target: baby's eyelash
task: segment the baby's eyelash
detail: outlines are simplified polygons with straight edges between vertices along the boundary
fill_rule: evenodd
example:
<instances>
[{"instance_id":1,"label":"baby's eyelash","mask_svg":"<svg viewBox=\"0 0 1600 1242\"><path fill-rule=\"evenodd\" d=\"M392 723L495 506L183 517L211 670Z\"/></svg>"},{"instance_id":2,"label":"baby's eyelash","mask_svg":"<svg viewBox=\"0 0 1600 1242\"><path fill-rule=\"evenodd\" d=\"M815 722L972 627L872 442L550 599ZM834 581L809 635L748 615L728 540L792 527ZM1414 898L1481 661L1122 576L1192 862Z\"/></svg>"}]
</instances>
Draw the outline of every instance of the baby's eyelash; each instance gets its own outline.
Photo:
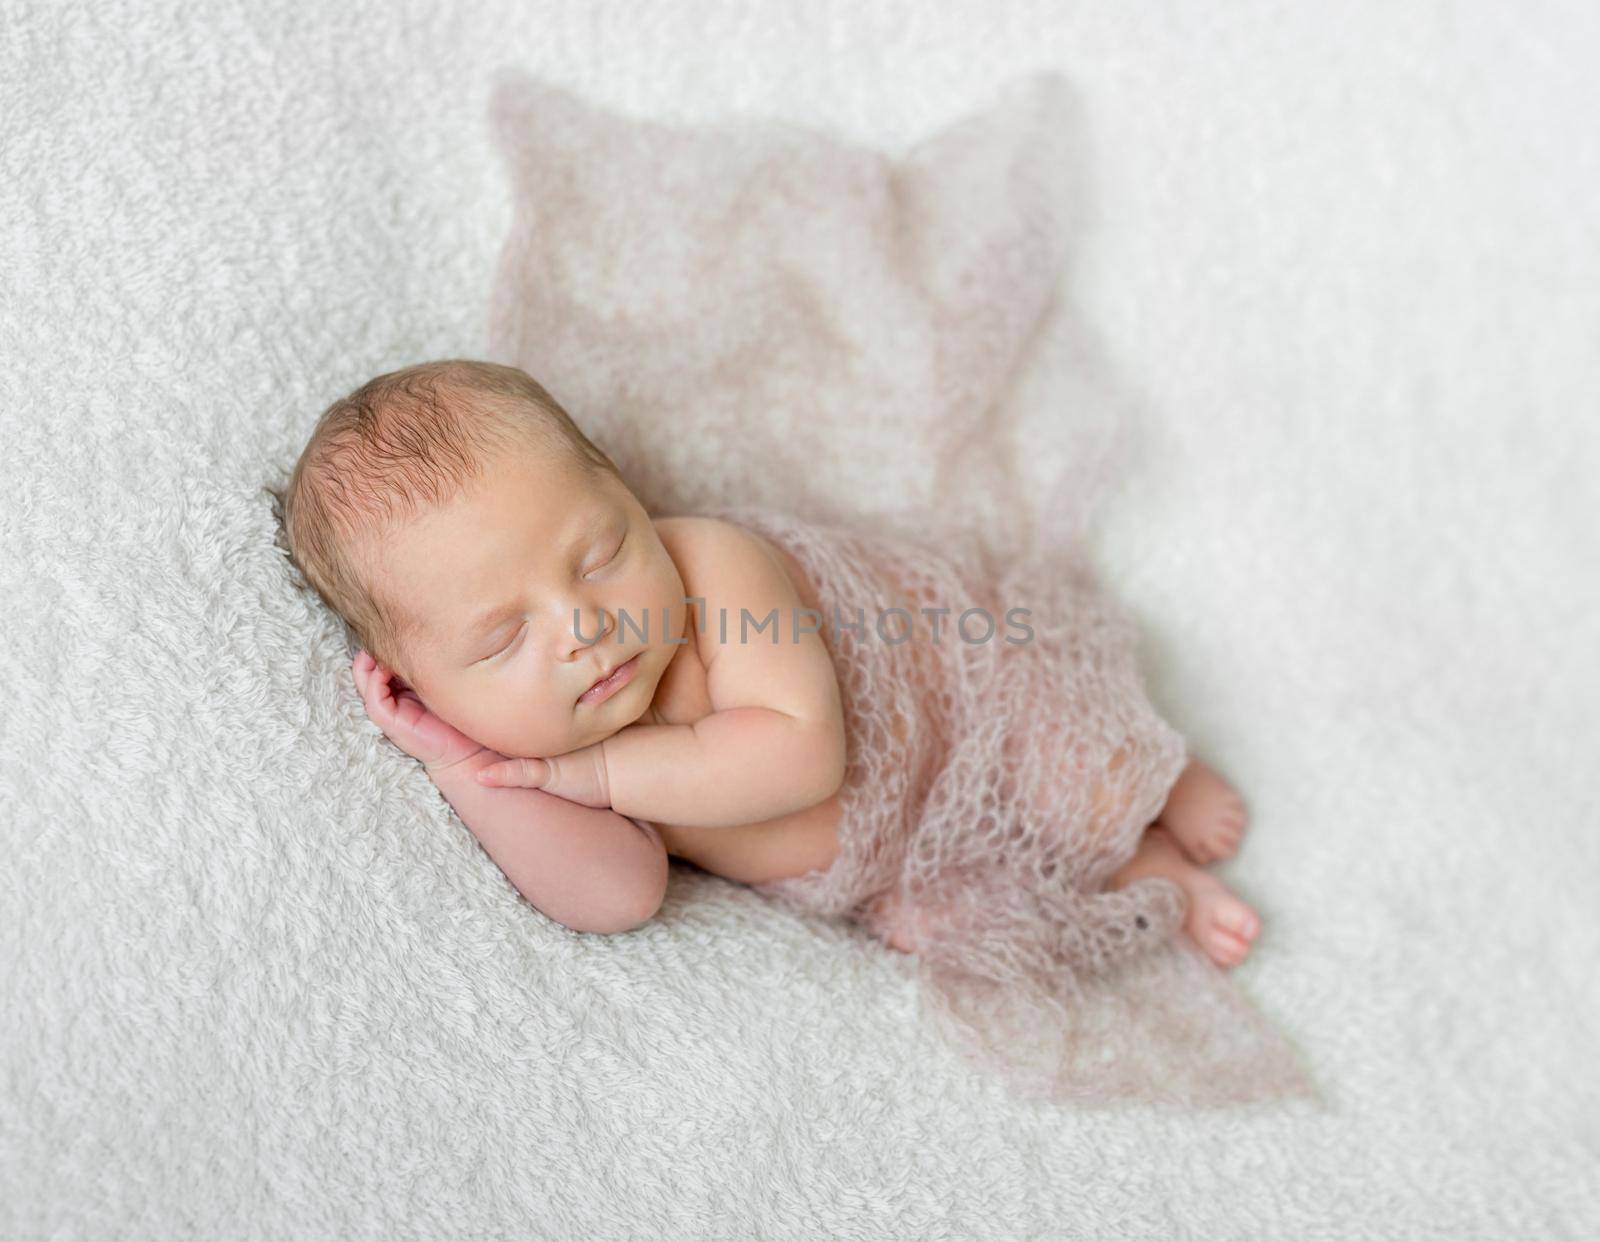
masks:
<instances>
[{"instance_id":1,"label":"baby's eyelash","mask_svg":"<svg viewBox=\"0 0 1600 1242\"><path fill-rule=\"evenodd\" d=\"M626 543L627 535L625 532L616 549L606 560L596 567L596 569L603 568L617 559Z\"/></svg>"},{"instance_id":2,"label":"baby's eyelash","mask_svg":"<svg viewBox=\"0 0 1600 1242\"><path fill-rule=\"evenodd\" d=\"M509 653L517 644L526 629L526 623L523 624L508 643L492 655L489 659L497 659Z\"/></svg>"},{"instance_id":3,"label":"baby's eyelash","mask_svg":"<svg viewBox=\"0 0 1600 1242\"><path fill-rule=\"evenodd\" d=\"M525 622L508 643L497 651L485 657L485 660L497 660L511 652L516 646L526 629ZM596 569L603 568L614 561L621 553L628 537L625 531L615 551L600 565Z\"/></svg>"}]
</instances>

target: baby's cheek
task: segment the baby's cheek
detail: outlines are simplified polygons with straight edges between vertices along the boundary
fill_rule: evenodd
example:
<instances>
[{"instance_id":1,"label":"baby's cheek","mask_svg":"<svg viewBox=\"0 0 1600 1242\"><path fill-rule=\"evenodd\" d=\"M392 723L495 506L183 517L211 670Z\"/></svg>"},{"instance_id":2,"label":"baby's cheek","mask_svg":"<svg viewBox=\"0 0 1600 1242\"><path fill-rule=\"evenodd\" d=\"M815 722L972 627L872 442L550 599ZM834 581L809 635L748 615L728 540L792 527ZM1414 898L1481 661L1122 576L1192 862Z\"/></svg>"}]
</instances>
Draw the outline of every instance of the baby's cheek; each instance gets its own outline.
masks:
<instances>
[{"instance_id":1,"label":"baby's cheek","mask_svg":"<svg viewBox=\"0 0 1600 1242\"><path fill-rule=\"evenodd\" d=\"M503 753L525 756L545 756L562 754L586 744L587 739L579 738L579 725L575 706L545 702L536 704L525 703L523 710L512 715L500 730L514 748Z\"/></svg>"}]
</instances>

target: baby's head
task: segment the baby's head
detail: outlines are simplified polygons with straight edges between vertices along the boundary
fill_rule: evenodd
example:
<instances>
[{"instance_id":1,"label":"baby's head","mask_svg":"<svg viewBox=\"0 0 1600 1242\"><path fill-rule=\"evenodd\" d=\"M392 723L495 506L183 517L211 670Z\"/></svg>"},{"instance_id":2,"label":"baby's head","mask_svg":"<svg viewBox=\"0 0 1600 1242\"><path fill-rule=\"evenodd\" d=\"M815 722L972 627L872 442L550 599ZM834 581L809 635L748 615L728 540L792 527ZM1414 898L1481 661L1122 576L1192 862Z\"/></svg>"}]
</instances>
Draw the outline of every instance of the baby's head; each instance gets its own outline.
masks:
<instances>
[{"instance_id":1,"label":"baby's head","mask_svg":"<svg viewBox=\"0 0 1600 1242\"><path fill-rule=\"evenodd\" d=\"M323 412L280 498L289 557L327 605L344 618L369 654L399 674L434 713L483 745L511 756L557 755L607 738L643 715L684 634L684 584L653 523L611 461L537 382L516 368L462 359L424 363L376 376ZM598 678L637 656L632 680L600 701L579 699ZM631 622L624 633L617 622L624 609Z\"/></svg>"}]
</instances>

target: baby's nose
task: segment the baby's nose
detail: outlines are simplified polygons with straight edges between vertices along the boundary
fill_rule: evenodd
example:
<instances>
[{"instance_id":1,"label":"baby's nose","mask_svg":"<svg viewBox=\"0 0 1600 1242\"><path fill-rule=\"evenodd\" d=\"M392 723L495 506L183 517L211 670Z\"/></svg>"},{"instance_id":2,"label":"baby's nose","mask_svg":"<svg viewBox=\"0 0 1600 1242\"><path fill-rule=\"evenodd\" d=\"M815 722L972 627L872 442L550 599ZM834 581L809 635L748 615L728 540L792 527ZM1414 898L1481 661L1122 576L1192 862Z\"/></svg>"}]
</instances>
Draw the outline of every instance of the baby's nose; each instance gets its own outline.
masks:
<instances>
[{"instance_id":1,"label":"baby's nose","mask_svg":"<svg viewBox=\"0 0 1600 1242\"><path fill-rule=\"evenodd\" d=\"M567 637L570 654L575 657L606 639L615 628L615 620L603 608L596 610L597 616L586 619L579 613L574 613L574 624L572 632Z\"/></svg>"}]
</instances>

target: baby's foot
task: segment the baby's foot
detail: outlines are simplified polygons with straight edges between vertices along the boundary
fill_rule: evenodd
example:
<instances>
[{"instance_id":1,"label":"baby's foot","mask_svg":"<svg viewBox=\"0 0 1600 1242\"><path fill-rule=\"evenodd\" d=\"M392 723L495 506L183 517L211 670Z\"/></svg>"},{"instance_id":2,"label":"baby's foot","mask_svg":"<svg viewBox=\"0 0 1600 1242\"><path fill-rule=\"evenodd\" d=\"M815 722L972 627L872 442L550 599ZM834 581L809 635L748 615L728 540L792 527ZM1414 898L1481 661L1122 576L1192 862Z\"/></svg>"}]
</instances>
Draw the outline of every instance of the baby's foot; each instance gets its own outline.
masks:
<instances>
[{"instance_id":1,"label":"baby's foot","mask_svg":"<svg viewBox=\"0 0 1600 1242\"><path fill-rule=\"evenodd\" d=\"M1156 821L1169 830L1191 860L1201 865L1230 858L1236 854L1247 823L1247 814L1241 797L1219 774L1199 760L1192 760L1177 779Z\"/></svg>"},{"instance_id":2,"label":"baby's foot","mask_svg":"<svg viewBox=\"0 0 1600 1242\"><path fill-rule=\"evenodd\" d=\"M1221 967L1232 968L1245 959L1261 926L1260 919L1252 909L1217 877L1197 868L1189 868L1189 874L1175 877L1190 899L1183 927L1184 932Z\"/></svg>"},{"instance_id":3,"label":"baby's foot","mask_svg":"<svg viewBox=\"0 0 1600 1242\"><path fill-rule=\"evenodd\" d=\"M1244 960L1261 928L1260 916L1221 880L1191 863L1177 844L1171 832L1156 824L1145 832L1135 856L1110 879L1109 886L1116 889L1144 876L1157 875L1177 882L1189 900L1182 929L1219 967L1232 968Z\"/></svg>"}]
</instances>

